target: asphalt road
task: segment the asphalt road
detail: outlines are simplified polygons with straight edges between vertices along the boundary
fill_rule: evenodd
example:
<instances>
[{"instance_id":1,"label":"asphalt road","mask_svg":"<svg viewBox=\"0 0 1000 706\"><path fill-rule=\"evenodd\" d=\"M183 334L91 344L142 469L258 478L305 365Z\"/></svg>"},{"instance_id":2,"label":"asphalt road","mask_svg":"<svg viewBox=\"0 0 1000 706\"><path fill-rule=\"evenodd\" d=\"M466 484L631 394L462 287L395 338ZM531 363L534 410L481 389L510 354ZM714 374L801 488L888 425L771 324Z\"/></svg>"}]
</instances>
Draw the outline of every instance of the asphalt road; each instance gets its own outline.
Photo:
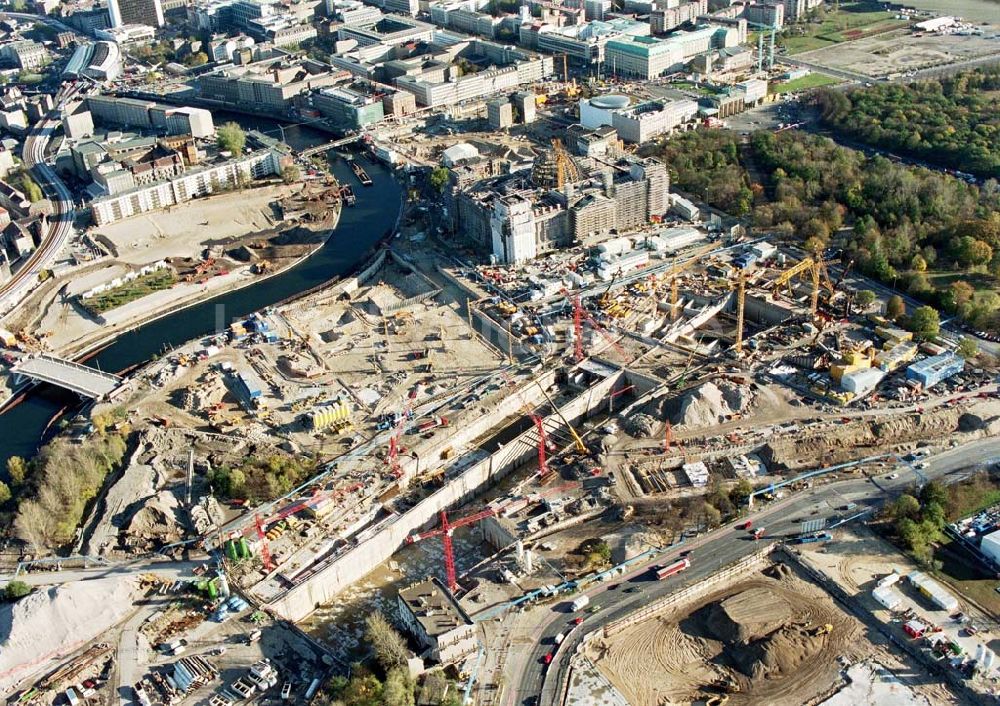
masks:
<instances>
[{"instance_id":1,"label":"asphalt road","mask_svg":"<svg viewBox=\"0 0 1000 706\"><path fill-rule=\"evenodd\" d=\"M165 561L161 559L152 559L116 565L101 565L85 568L70 568L54 571L35 571L16 575L12 573L0 574L0 584L16 579L32 586L56 585L74 581L81 581L149 573L172 580L195 577L193 570L206 561Z\"/></svg>"},{"instance_id":2,"label":"asphalt road","mask_svg":"<svg viewBox=\"0 0 1000 706\"><path fill-rule=\"evenodd\" d=\"M585 635L685 586L703 580L721 568L747 555L760 546L738 527L745 518L683 544L613 581L608 581L582 592L590 597L591 605L602 608L596 613L582 612L575 614L568 612L571 598L553 603L546 617L528 634L517 633L515 644L520 644L520 661L512 655L507 681L511 686L504 699L504 706L558 703L559 675L567 668L570 656ZM840 508L850 501L859 505L852 513L880 505L886 497L892 497L919 480L912 472L900 472L898 478L890 480L886 477L847 479L795 494L750 513L754 526L767 528L763 541L798 535L802 519L829 518L844 512ZM948 482L959 480L978 465L1000 462L1000 439L987 439L970 443L925 459L929 466L921 472L928 478L944 478ZM652 578L651 568L678 560L682 551L690 552L691 568L662 582ZM555 635L572 630L557 650ZM552 664L545 666L543 657L550 652L555 654ZM577 616L586 618L580 627L571 626Z\"/></svg>"}]
</instances>

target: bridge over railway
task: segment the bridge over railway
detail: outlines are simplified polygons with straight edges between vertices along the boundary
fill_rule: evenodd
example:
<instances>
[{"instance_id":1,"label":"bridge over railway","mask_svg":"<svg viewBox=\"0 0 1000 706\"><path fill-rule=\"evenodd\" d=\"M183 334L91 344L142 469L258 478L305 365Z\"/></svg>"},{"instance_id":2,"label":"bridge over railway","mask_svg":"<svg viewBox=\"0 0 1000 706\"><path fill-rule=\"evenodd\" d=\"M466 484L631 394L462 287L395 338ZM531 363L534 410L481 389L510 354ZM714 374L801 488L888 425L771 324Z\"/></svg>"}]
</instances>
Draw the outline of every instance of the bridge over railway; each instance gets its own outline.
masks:
<instances>
[{"instance_id":1,"label":"bridge over railway","mask_svg":"<svg viewBox=\"0 0 1000 706\"><path fill-rule=\"evenodd\" d=\"M21 358L12 368L15 382L19 384L26 378L48 383L62 387L85 397L96 399L104 398L124 382L122 377L48 354L37 354Z\"/></svg>"}]
</instances>

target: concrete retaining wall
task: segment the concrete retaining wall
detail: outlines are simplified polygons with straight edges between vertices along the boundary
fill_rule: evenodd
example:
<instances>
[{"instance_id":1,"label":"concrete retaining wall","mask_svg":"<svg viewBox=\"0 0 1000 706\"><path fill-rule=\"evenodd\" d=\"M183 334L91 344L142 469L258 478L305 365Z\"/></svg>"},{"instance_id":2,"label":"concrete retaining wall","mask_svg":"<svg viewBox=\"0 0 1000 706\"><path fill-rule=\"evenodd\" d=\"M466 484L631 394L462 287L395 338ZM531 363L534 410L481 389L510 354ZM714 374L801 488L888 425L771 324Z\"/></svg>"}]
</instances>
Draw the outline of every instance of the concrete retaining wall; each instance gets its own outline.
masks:
<instances>
[{"instance_id":1,"label":"concrete retaining wall","mask_svg":"<svg viewBox=\"0 0 1000 706\"><path fill-rule=\"evenodd\" d=\"M686 587L646 606L624 618L604 626L604 636L608 637L621 632L629 627L671 607L698 597L721 583L728 582L740 575L757 569L766 559L776 545L772 543L722 569L704 580Z\"/></svg>"},{"instance_id":2,"label":"concrete retaining wall","mask_svg":"<svg viewBox=\"0 0 1000 706\"><path fill-rule=\"evenodd\" d=\"M291 589L268 605L274 613L294 622L303 620L321 605L332 601L340 591L364 577L404 545L406 538L434 520L440 511L464 503L512 471L527 463L536 456L535 444L528 439L536 432L531 427L487 458L473 465L395 520L376 535L357 545L337 558L306 582ZM600 407L624 373L619 372L604 379L560 408L562 415L572 423L591 414ZM546 429L565 429L560 415L551 415L546 420ZM507 399L514 398L514 406L518 407L517 395L510 395Z\"/></svg>"}]
</instances>

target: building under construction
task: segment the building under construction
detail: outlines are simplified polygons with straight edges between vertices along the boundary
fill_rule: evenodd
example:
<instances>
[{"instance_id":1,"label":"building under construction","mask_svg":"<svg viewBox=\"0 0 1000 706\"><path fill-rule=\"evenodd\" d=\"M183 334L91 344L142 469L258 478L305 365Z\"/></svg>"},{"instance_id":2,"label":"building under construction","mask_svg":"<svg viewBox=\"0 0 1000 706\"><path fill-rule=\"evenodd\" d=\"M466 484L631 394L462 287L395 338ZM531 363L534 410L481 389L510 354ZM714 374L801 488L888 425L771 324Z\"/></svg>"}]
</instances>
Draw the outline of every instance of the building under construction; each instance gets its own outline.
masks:
<instances>
[{"instance_id":1,"label":"building under construction","mask_svg":"<svg viewBox=\"0 0 1000 706\"><path fill-rule=\"evenodd\" d=\"M654 159L624 158L615 162L573 159L557 140L551 150L538 155L531 170L482 180L454 195L451 225L455 232L462 233L495 257L498 262L510 264L525 262L545 253L568 246L586 237L634 229L658 220L669 210L669 175L664 164Z\"/></svg>"}]
</instances>

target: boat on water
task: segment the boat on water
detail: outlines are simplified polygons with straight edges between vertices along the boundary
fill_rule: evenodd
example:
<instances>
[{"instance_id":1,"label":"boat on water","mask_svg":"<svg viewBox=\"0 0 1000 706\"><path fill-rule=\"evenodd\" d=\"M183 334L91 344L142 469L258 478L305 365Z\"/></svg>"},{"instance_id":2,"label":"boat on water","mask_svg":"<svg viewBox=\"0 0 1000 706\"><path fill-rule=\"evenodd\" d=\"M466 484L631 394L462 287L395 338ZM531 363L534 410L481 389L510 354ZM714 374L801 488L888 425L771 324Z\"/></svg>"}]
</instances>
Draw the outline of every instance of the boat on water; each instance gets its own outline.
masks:
<instances>
[{"instance_id":1,"label":"boat on water","mask_svg":"<svg viewBox=\"0 0 1000 706\"><path fill-rule=\"evenodd\" d=\"M361 165L357 161L352 161L351 166L352 170L363 186L371 186L374 182Z\"/></svg>"},{"instance_id":2,"label":"boat on water","mask_svg":"<svg viewBox=\"0 0 1000 706\"><path fill-rule=\"evenodd\" d=\"M348 206L352 206L356 205L356 196L354 193L353 189L349 184L341 185L340 192L342 201Z\"/></svg>"}]
</instances>

